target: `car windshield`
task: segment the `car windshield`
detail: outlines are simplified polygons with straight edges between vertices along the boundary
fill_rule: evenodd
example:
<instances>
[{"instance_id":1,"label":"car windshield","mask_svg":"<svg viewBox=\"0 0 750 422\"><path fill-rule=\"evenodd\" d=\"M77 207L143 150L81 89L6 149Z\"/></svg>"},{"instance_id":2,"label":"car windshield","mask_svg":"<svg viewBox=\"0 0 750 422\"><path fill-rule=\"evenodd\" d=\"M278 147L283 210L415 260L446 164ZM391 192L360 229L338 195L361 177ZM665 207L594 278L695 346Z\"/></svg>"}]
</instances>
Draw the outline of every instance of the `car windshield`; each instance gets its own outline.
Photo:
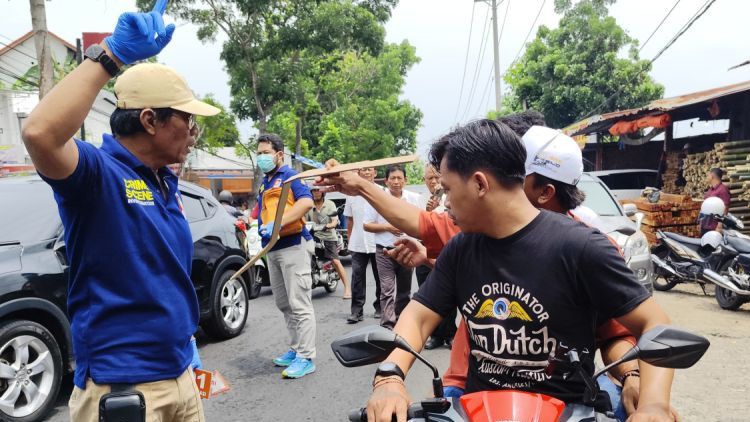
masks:
<instances>
[{"instance_id":1,"label":"car windshield","mask_svg":"<svg viewBox=\"0 0 750 422\"><path fill-rule=\"evenodd\" d=\"M0 213L0 242L19 241L23 244L54 238L61 226L57 206L50 188L42 182L35 183L6 183L0 184Z\"/></svg>"},{"instance_id":2,"label":"car windshield","mask_svg":"<svg viewBox=\"0 0 750 422\"><path fill-rule=\"evenodd\" d=\"M600 216L622 216L620 209L614 198L610 194L603 185L596 181L582 181L578 184L578 188L582 190L586 195L583 205L591 209Z\"/></svg>"}]
</instances>

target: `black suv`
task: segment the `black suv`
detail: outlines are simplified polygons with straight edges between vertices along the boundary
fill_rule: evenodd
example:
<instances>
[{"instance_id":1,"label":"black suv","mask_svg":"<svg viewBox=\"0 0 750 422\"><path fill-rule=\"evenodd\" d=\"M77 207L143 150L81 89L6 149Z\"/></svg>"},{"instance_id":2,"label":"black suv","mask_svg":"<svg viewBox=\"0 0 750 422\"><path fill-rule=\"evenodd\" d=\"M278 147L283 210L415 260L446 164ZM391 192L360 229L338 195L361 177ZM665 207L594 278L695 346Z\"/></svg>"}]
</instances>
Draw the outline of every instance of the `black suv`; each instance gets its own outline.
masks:
<instances>
[{"instance_id":1,"label":"black suv","mask_svg":"<svg viewBox=\"0 0 750 422\"><path fill-rule=\"evenodd\" d=\"M74 362L69 321L66 314L68 270L62 225L51 188L38 177L0 179L0 420L38 421L54 406L63 373L71 371ZM233 338L241 333L248 315L247 279L229 281L232 274L247 261L238 241L234 221L208 191L196 185L181 181L179 186L194 242L194 253L191 276L199 299L202 328L211 336L221 339Z\"/></svg>"}]
</instances>

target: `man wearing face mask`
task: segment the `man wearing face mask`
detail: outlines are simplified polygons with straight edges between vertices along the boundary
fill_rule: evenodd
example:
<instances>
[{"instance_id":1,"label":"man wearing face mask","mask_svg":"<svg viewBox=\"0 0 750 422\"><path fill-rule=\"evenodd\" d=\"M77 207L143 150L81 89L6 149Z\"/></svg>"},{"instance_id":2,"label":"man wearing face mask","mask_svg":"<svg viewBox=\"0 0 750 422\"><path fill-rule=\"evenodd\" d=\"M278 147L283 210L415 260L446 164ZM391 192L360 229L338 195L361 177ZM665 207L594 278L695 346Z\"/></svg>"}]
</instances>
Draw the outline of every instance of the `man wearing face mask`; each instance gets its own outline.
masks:
<instances>
[{"instance_id":1,"label":"man wearing face mask","mask_svg":"<svg viewBox=\"0 0 750 422\"><path fill-rule=\"evenodd\" d=\"M316 323L311 297L312 281L310 271L310 256L307 251L306 244L311 238L305 227L304 216L314 205L310 189L299 180L291 183L291 195L287 197L286 210L280 223L279 240L267 254L271 287L277 307L283 314L290 337L289 349L273 360L275 365L286 368L281 374L287 378L300 378L315 371L315 339ZM263 247L270 243L283 182L297 174L294 170L284 164L284 145L281 138L274 134L263 134L257 140L257 164L265 174L259 193L258 202L260 213L258 220L258 225Z\"/></svg>"}]
</instances>

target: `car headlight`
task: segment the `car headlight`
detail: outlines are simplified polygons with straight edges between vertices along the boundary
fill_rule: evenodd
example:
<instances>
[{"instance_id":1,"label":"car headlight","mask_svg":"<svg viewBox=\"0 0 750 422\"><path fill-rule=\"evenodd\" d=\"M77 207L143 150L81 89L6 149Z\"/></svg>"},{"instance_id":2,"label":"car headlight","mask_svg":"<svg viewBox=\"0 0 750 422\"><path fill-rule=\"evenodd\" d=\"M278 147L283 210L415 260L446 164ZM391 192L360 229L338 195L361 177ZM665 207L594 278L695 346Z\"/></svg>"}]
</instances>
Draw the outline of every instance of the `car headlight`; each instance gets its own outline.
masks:
<instances>
[{"instance_id":1,"label":"car headlight","mask_svg":"<svg viewBox=\"0 0 750 422\"><path fill-rule=\"evenodd\" d=\"M628 260L632 257L640 255L648 254L649 250L648 242L646 236L641 232L639 231L628 237L623 248L623 252L626 260Z\"/></svg>"}]
</instances>

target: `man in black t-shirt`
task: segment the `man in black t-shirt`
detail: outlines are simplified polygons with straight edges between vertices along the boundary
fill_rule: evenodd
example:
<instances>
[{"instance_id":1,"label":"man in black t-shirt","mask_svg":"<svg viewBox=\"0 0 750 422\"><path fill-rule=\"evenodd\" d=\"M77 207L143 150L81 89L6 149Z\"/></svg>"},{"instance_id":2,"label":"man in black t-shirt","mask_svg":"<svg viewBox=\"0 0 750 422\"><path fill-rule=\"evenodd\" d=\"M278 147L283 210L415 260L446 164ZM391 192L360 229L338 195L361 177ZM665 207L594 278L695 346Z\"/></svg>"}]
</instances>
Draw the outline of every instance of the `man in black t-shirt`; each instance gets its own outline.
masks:
<instances>
[{"instance_id":1,"label":"man in black t-shirt","mask_svg":"<svg viewBox=\"0 0 750 422\"><path fill-rule=\"evenodd\" d=\"M669 319L627 268L617 250L603 234L561 215L535 209L523 192L525 150L517 136L507 126L488 120L480 120L454 130L433 145L430 155L433 164L439 166L447 198L445 204L463 232L451 240L442 252L430 277L403 313L394 330L418 350L444 315L457 307L467 321L471 348L467 392L501 389L514 389L544 393L569 402L581 402L585 386L578 376L565 380L558 373L549 376L544 373L549 355L563 345L578 349L587 373L594 373L594 329L596 318L616 318L636 336L660 324L668 323ZM375 380L375 388L368 404L368 420L389 421L392 413L404 418L409 398L399 376L385 370L389 365L381 365ZM671 421L668 403L659 397L642 397L632 421ZM673 371L642 364L642 382L646 384L662 376L671 379ZM409 354L397 350L386 359L406 373L415 359ZM557 157L546 157L553 166Z\"/></svg>"}]
</instances>

